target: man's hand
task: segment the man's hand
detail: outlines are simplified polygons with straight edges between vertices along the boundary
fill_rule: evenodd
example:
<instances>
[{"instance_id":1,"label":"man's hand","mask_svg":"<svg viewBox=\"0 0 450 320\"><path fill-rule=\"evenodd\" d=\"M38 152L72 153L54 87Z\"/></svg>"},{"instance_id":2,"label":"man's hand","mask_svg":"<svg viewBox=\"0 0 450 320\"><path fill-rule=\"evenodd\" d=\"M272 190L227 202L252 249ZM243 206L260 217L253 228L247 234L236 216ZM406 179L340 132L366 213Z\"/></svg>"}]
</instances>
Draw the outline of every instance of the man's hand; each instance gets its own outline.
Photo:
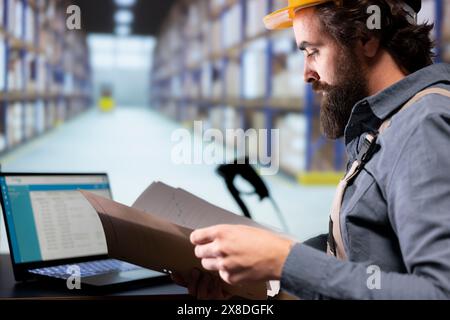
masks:
<instances>
[{"instance_id":1,"label":"man's hand","mask_svg":"<svg viewBox=\"0 0 450 320\"><path fill-rule=\"evenodd\" d=\"M238 225L219 225L211 227L197 230L191 233L190 240L195 246L195 255L201 259L202 266L207 270L218 271L222 279L229 284L236 284L244 282L280 280L283 266L286 259L294 242L291 240L261 229Z\"/></svg>"},{"instance_id":2,"label":"man's hand","mask_svg":"<svg viewBox=\"0 0 450 320\"><path fill-rule=\"evenodd\" d=\"M223 287L221 283L222 282L218 276L213 276L207 273L204 273L197 269L193 269L190 276L185 278L180 275L176 274L172 274L171 277L174 282L179 285L188 288L189 294L200 300L226 300L231 298L231 296Z\"/></svg>"}]
</instances>

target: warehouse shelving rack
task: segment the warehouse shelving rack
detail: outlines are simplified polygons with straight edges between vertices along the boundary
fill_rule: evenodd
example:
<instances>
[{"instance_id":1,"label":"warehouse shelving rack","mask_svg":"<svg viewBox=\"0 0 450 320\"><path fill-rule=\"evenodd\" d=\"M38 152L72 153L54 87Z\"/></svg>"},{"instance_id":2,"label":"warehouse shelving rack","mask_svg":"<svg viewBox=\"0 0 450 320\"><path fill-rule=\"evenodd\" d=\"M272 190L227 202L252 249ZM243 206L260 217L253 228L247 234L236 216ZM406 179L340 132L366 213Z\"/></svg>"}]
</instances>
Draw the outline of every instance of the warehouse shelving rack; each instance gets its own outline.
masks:
<instances>
[{"instance_id":1,"label":"warehouse shelving rack","mask_svg":"<svg viewBox=\"0 0 450 320\"><path fill-rule=\"evenodd\" d=\"M20 0L21 32L19 36L8 30L10 15L9 7L13 0L0 0L4 12L3 21L0 21L0 34L4 42L5 50L4 70L0 70L5 86L0 92L0 124L1 132L6 142L4 148L0 150L0 156L51 130L63 122L69 120L92 105L90 71L87 49L84 36L78 33L77 43L68 43L65 32L80 32L78 31L64 31L54 28L54 21L46 20L45 11L50 5L55 7L59 19L65 19L65 6L69 5L69 1L45 0ZM22 131L20 142L10 143L8 135L8 118L8 106L20 102ZM37 107L34 111L34 124L31 136L25 133L26 116L24 103L31 103L35 108L38 103L43 105L44 128L39 131L37 123ZM19 52L22 82L19 88L10 90L8 78L9 67L11 54L15 52ZM41 43L41 35L43 23L45 23L46 32L52 36L54 41L53 45L59 46L60 56L55 62L55 56L48 55ZM78 64L77 68L70 69L63 62L63 57L66 50L72 50L72 46L83 48L80 55L80 50L74 50L72 55L73 65ZM39 72L45 72L46 83L43 90L30 89L27 81L41 79ZM33 13L33 28L32 41L26 39L26 31L28 30L26 13L29 8ZM73 87L70 93L63 89L66 76L71 76L73 83ZM47 59L44 70L38 67L37 60L43 56ZM53 119L47 119L51 103L56 113ZM31 66L26 66L27 55L31 55ZM51 90L50 86L52 82L60 87L56 90Z\"/></svg>"},{"instance_id":2,"label":"warehouse shelving rack","mask_svg":"<svg viewBox=\"0 0 450 320\"><path fill-rule=\"evenodd\" d=\"M274 120L279 114L290 113L302 113L307 117L308 133L306 160L307 171L302 173L288 172L304 183L334 183L341 175L343 159L343 149L342 142L336 142L334 163L337 173L331 172L315 172L311 170L314 156L326 142L322 136L317 141L313 141L313 124L317 116L316 100L309 85L306 90L307 96L303 102L299 99L276 99L272 97L272 80L273 42L272 38L273 32L264 31L251 37L247 37L245 28L247 21L247 9L245 0L230 0L218 11L209 13L210 19L223 19L224 14L234 5L241 5L241 23L243 27L241 30L240 41L237 45L225 50L219 54L210 52L208 60L217 62L218 60L221 67L219 72L222 85L222 98L209 100L177 98L152 95L152 101L157 104L173 100L178 106L178 120L182 119L183 107L190 103L196 103L200 109L207 110L219 106L231 106L237 109L240 114L241 127L247 130L247 124L245 120L245 112L250 109L264 113L266 127L268 134L267 141L271 141L271 130L274 126ZM230 59L237 58L242 64L244 51L247 45L261 38L266 38L266 81L264 98L260 99L246 100L243 95L244 71L240 68L240 98L228 98L225 82L225 71ZM191 66L181 63L181 67L174 73L154 79L153 84L153 92L159 92L163 88L168 86L172 77L177 76L177 72L181 73L183 79L188 73L195 74L199 72L201 64ZM274 0L267 0L269 12L274 9ZM267 154L271 156L270 144ZM165 65L157 62L157 66Z\"/></svg>"},{"instance_id":3,"label":"warehouse shelving rack","mask_svg":"<svg viewBox=\"0 0 450 320\"><path fill-rule=\"evenodd\" d=\"M185 51L181 51L180 67L162 75L158 73L169 61L156 61L153 73L157 75L153 80L151 101L155 107L171 101L178 105L177 120L183 120L183 109L190 104L196 104L201 111L208 112L213 108L228 106L234 107L239 112L241 126L244 130L248 127L245 116L246 110L252 110L264 113L266 129L274 129L274 120L278 115L288 113L301 113L306 117L307 123L306 160L306 170L302 172L287 172L303 184L336 184L342 177L346 162L345 147L342 139L331 142L318 133L319 99L313 91L311 85L306 84L305 94L302 100L298 99L286 100L273 98L272 67L272 62L274 58L273 45L273 37L277 32L263 31L251 37L246 36L247 11L246 0L228 0L218 11L212 12L210 7L208 16L211 20L218 19L223 19L225 13L236 5L241 6L241 30L239 43L218 53L210 51L204 60L220 64L219 75L222 85L221 99L208 99L164 96L158 92L166 92L172 78L182 74L181 84L185 77L195 75L194 78L199 81L199 75L203 61L193 65L187 65L184 60L187 55ZM240 94L238 98L230 98L227 94L225 79L225 71L230 59L237 59L243 66L243 57L246 47L252 42L262 38L266 39L266 75L265 94L262 99L246 100L243 94L243 84L245 80L244 68L240 68ZM443 47L442 30L443 26L442 22L443 0L435 0L436 4L436 19L438 51L438 61L442 58L441 52ZM316 158L324 155L332 161L332 170L324 172L315 170L314 162ZM274 11L274 0L267 0L268 11ZM182 42L186 41L183 28L181 28ZM188 4L196 1L186 1L181 3ZM324 149L331 152L323 153Z\"/></svg>"},{"instance_id":4,"label":"warehouse shelving rack","mask_svg":"<svg viewBox=\"0 0 450 320\"><path fill-rule=\"evenodd\" d=\"M202 63L188 66L183 61L186 54L182 52L179 66L174 72L153 78L152 89L153 94L151 100L155 106L164 104L170 101L178 106L177 120L183 120L183 110L187 104L197 104L199 109L207 113L213 108L229 106L235 108L240 115L241 128L248 129L245 113L249 110L264 113L265 125L268 134L267 141L271 141L271 131L274 127L275 118L280 115L288 113L302 113L307 117L308 129L308 136L306 158L306 165L308 169L306 172L294 172L285 170L289 175L293 176L303 183L335 183L341 175L343 159L343 151L342 142L337 142L335 148L336 154L334 164L337 172L315 172L311 170L314 157L321 147L328 142L322 137L313 142L313 124L317 118L316 101L308 84L306 91L309 98L303 99L278 99L273 97L272 68L274 56L273 47L273 37L277 32L262 31L255 35L247 36L245 27L247 23L247 8L245 0L228 0L220 10L214 12L208 7L210 20L223 19L226 12L236 5L241 6L241 26L240 41L235 45L219 53L210 51L206 60L213 62L221 66L218 71L222 86L221 99L205 99L177 98L155 94L159 92L165 92L173 77L181 76L181 83L186 76L193 76L198 81ZM245 99L243 85L246 76L241 67L239 73L240 91L238 99L228 97L225 79L225 71L230 59L235 59L243 65L243 57L246 47L253 42L262 38L266 40L265 70L266 74L265 93L263 98L249 100ZM166 62L156 61L155 65L154 74L158 74L159 68L164 67ZM275 9L273 0L266 0L268 12ZM184 30L181 30L180 41L185 42ZM268 143L267 155L273 155Z\"/></svg>"}]
</instances>

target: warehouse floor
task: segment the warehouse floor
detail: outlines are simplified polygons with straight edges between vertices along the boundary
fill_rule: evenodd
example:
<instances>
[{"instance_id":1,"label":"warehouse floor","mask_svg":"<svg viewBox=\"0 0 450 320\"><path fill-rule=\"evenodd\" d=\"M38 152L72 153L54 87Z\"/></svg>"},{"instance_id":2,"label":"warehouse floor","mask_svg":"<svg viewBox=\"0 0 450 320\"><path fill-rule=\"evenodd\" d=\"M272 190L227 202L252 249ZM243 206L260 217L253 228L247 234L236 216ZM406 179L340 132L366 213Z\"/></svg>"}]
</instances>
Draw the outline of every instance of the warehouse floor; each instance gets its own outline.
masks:
<instances>
[{"instance_id":1,"label":"warehouse floor","mask_svg":"<svg viewBox=\"0 0 450 320\"><path fill-rule=\"evenodd\" d=\"M107 172L110 177L114 200L128 205L132 204L139 194L153 181L161 181L173 186L183 188L199 196L212 203L237 213L239 209L226 189L222 180L215 172L215 165L177 165L172 163L170 156L174 144L171 140L171 134L180 125L146 108L118 108L112 113L106 114L92 110L16 150L0 159L3 171L28 172ZM300 240L304 240L319 233L328 231L328 211L334 191L333 187L305 187L282 175L264 177L289 226L289 232ZM259 203L256 196L247 196L245 200L255 219L260 222L279 228L280 223L269 201ZM5 252L7 247L2 224L1 244L0 251Z\"/></svg>"}]
</instances>

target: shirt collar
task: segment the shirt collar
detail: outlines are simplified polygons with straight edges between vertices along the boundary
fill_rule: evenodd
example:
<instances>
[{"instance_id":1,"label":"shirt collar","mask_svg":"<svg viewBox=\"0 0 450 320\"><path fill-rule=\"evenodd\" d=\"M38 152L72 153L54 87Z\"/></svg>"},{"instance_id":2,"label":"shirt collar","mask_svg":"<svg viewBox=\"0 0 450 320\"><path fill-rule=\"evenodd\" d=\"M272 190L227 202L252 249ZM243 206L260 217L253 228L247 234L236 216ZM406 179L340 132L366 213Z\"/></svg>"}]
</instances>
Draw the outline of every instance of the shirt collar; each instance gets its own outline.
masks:
<instances>
[{"instance_id":1,"label":"shirt collar","mask_svg":"<svg viewBox=\"0 0 450 320\"><path fill-rule=\"evenodd\" d=\"M412 98L417 93L433 85L440 83L450 83L450 64L441 63L431 65L420 70L408 76L377 94L364 99L358 102L354 107L348 123L345 130L345 141L346 145L365 132L378 130L384 120L393 114L399 108Z\"/></svg>"}]
</instances>

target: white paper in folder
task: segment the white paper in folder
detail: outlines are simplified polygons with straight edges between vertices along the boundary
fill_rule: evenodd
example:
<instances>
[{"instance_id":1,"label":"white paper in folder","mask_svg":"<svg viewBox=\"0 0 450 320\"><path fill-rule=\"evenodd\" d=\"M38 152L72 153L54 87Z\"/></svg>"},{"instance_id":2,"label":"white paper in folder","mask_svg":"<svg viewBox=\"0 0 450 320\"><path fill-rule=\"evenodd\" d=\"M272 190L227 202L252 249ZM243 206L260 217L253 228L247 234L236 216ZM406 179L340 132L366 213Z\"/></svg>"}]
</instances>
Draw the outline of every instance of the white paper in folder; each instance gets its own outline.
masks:
<instances>
[{"instance_id":1,"label":"white paper in folder","mask_svg":"<svg viewBox=\"0 0 450 320\"><path fill-rule=\"evenodd\" d=\"M190 233L196 229L219 224L242 224L267 229L254 221L232 213L209 203L197 197L182 189L176 189L159 182L152 184L141 194L131 208L88 192L81 191L98 213L104 229L108 247L108 253L111 257L129 262L162 272L176 272L187 276L193 268L203 269L199 259L195 257L193 245L189 241ZM256 283L243 286L231 286L224 284L226 288L230 293L251 299L264 299L277 294L279 289L279 282L271 280L270 284L262 283Z\"/></svg>"}]
</instances>

